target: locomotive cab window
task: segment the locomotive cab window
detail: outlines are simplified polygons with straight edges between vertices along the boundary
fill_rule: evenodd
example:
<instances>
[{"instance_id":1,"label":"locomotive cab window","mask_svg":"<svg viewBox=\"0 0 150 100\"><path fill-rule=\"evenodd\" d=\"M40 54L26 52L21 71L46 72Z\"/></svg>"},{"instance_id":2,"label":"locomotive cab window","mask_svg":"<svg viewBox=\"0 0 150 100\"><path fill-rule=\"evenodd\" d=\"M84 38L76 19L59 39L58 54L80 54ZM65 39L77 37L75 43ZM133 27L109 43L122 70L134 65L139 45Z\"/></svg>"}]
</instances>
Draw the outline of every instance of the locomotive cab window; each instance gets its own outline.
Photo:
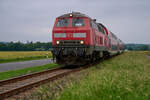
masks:
<instances>
[{"instance_id":1,"label":"locomotive cab window","mask_svg":"<svg viewBox=\"0 0 150 100\"><path fill-rule=\"evenodd\" d=\"M90 26L91 24L91 27L98 31L99 30L97 24L92 21L91 20Z\"/></svg>"},{"instance_id":2,"label":"locomotive cab window","mask_svg":"<svg viewBox=\"0 0 150 100\"><path fill-rule=\"evenodd\" d=\"M56 25L58 27L67 27L69 23L69 19L58 19L58 21Z\"/></svg>"},{"instance_id":3,"label":"locomotive cab window","mask_svg":"<svg viewBox=\"0 0 150 100\"><path fill-rule=\"evenodd\" d=\"M78 27L86 25L84 23L84 19L78 18L74 19L72 19L72 26L74 27Z\"/></svg>"}]
</instances>

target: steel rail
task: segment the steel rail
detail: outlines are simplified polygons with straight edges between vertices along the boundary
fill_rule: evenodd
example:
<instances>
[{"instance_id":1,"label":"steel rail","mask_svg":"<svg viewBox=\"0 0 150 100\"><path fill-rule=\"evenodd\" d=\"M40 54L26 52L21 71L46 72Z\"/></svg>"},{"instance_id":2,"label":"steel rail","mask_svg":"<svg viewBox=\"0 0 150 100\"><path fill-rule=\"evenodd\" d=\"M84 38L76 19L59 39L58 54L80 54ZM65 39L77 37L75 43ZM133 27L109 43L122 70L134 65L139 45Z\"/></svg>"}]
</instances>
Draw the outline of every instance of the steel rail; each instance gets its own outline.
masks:
<instances>
[{"instance_id":1,"label":"steel rail","mask_svg":"<svg viewBox=\"0 0 150 100\"><path fill-rule=\"evenodd\" d=\"M13 82L19 81L33 77L46 73L47 73L58 70L64 67L60 67L58 68L57 68L46 70L45 71L37 72L29 74L24 75L17 77L12 78L0 81L0 86L5 85L11 83L15 83Z\"/></svg>"},{"instance_id":2,"label":"steel rail","mask_svg":"<svg viewBox=\"0 0 150 100\"><path fill-rule=\"evenodd\" d=\"M26 90L30 89L34 87L36 87L47 82L51 81L64 76L73 72L79 71L88 67L79 67L81 68L70 69L66 69L58 68L54 69L41 72L39 72L35 73L22 76L6 80L2 81L0 81L0 100L17 94ZM31 83L30 81L31 79ZM16 84L16 88L15 86ZM33 81L34 80L36 81ZM30 83L27 83L28 82ZM20 86L17 86L18 85Z\"/></svg>"}]
</instances>

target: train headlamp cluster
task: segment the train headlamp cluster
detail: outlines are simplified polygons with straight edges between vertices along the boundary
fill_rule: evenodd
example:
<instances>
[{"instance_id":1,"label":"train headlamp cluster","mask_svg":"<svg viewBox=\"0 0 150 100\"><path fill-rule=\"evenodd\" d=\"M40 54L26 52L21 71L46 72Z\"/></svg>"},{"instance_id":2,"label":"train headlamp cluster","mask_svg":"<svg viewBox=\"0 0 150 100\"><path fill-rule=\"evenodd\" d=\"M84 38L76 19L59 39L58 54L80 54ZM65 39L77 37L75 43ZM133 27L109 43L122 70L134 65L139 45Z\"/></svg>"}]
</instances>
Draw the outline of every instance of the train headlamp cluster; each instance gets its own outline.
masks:
<instances>
[{"instance_id":1,"label":"train headlamp cluster","mask_svg":"<svg viewBox=\"0 0 150 100\"><path fill-rule=\"evenodd\" d=\"M80 44L84 44L84 41L80 41Z\"/></svg>"},{"instance_id":2,"label":"train headlamp cluster","mask_svg":"<svg viewBox=\"0 0 150 100\"><path fill-rule=\"evenodd\" d=\"M61 41L56 41L56 44L59 44L60 42Z\"/></svg>"},{"instance_id":3,"label":"train headlamp cluster","mask_svg":"<svg viewBox=\"0 0 150 100\"><path fill-rule=\"evenodd\" d=\"M82 40L81 39L80 44L84 44L84 41ZM60 41L56 41L57 46L59 43L60 45Z\"/></svg>"},{"instance_id":4,"label":"train headlamp cluster","mask_svg":"<svg viewBox=\"0 0 150 100\"><path fill-rule=\"evenodd\" d=\"M71 18L73 16L71 12L69 15Z\"/></svg>"}]
</instances>

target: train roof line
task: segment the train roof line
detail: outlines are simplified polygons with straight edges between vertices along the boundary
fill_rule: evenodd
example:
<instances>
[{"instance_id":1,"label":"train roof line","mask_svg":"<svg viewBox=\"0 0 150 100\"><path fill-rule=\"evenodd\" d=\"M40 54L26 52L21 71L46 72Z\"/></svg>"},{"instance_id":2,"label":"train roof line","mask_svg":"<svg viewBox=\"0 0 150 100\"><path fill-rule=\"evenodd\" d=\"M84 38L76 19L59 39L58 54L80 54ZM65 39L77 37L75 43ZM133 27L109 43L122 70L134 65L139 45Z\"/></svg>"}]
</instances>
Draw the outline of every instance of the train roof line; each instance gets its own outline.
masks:
<instances>
[{"instance_id":1,"label":"train roof line","mask_svg":"<svg viewBox=\"0 0 150 100\"><path fill-rule=\"evenodd\" d=\"M56 18L59 18L70 17L70 14L72 14L73 17L87 17L91 19L89 16L79 12L72 12L72 13L68 13L60 16Z\"/></svg>"},{"instance_id":2,"label":"train roof line","mask_svg":"<svg viewBox=\"0 0 150 100\"><path fill-rule=\"evenodd\" d=\"M96 24L100 25L104 28L105 28L107 27L102 24L103 23L98 23Z\"/></svg>"}]
</instances>

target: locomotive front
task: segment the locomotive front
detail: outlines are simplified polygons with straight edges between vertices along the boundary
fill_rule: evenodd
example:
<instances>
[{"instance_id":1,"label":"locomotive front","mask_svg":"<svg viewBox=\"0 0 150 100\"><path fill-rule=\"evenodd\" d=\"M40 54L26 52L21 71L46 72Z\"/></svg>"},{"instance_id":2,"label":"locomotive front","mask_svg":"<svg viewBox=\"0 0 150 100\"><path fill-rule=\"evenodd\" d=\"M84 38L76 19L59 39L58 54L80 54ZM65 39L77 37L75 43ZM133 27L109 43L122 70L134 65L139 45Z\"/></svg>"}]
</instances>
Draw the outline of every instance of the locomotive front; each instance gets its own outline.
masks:
<instances>
[{"instance_id":1,"label":"locomotive front","mask_svg":"<svg viewBox=\"0 0 150 100\"><path fill-rule=\"evenodd\" d=\"M70 14L65 14L57 18L56 19L53 29L52 34L52 41L53 51L52 49L53 56L56 60L56 63L60 64L71 65L69 64L77 65L83 63L82 60L84 60L85 57L88 49L87 49L89 45L90 41L89 35L90 31L89 27L89 18L85 15L78 13L68 13Z\"/></svg>"}]
</instances>

